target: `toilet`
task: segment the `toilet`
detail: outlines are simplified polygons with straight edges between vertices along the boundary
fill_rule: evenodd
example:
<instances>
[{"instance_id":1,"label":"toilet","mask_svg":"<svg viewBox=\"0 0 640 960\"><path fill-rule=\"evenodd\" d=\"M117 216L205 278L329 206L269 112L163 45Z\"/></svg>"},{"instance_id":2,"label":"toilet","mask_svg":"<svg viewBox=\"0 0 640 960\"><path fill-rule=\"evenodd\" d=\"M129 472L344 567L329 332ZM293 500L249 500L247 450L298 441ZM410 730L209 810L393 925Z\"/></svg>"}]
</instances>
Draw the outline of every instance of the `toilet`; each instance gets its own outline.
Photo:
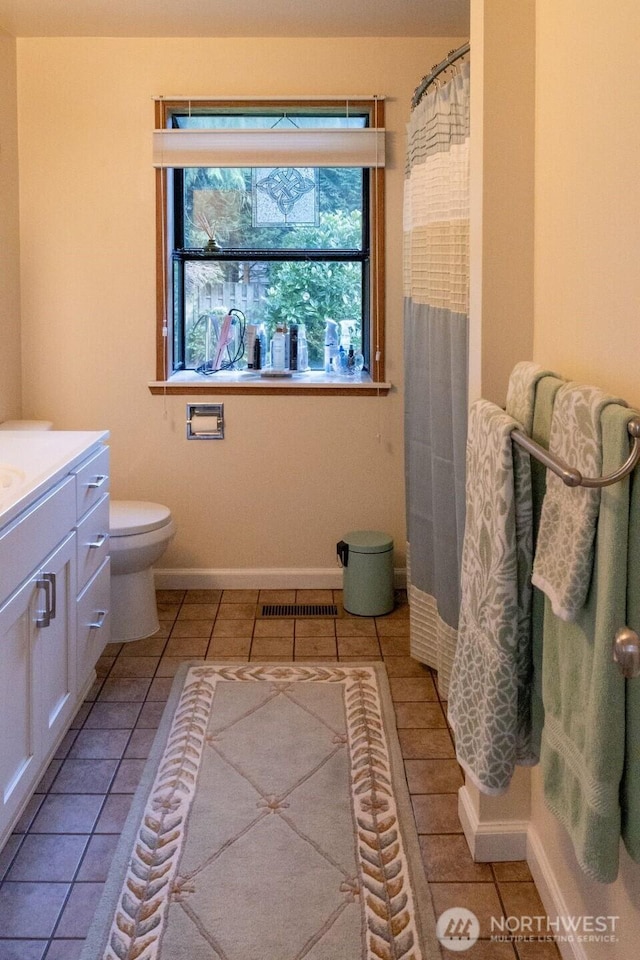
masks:
<instances>
[{"instance_id":1,"label":"toilet","mask_svg":"<svg viewBox=\"0 0 640 960\"><path fill-rule=\"evenodd\" d=\"M175 525L168 507L154 502L111 500L110 508L111 601L111 642L124 642L144 638L156 632L159 627L153 573L152 567L162 555L175 533Z\"/></svg>"},{"instance_id":2,"label":"toilet","mask_svg":"<svg viewBox=\"0 0 640 960\"><path fill-rule=\"evenodd\" d=\"M175 525L168 507L154 502L110 500L109 539L111 563L111 642L127 642L150 636L159 629L154 580L152 567L159 560L175 533ZM52 430L53 422L41 420L8 420L0 424L0 430Z\"/></svg>"}]
</instances>

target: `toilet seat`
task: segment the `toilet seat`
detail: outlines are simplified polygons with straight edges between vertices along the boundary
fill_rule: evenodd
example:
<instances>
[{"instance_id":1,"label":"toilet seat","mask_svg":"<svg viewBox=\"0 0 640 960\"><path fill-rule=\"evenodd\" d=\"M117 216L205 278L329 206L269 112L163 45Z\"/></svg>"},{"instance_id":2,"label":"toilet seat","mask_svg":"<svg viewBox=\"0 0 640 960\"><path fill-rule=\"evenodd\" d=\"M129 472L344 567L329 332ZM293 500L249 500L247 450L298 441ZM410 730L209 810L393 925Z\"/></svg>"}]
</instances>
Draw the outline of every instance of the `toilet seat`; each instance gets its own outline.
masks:
<instances>
[{"instance_id":1,"label":"toilet seat","mask_svg":"<svg viewBox=\"0 0 640 960\"><path fill-rule=\"evenodd\" d=\"M161 504L145 501L127 501L111 500L109 508L109 524L111 537L124 537L147 533L162 528L171 522L171 513L168 507Z\"/></svg>"}]
</instances>

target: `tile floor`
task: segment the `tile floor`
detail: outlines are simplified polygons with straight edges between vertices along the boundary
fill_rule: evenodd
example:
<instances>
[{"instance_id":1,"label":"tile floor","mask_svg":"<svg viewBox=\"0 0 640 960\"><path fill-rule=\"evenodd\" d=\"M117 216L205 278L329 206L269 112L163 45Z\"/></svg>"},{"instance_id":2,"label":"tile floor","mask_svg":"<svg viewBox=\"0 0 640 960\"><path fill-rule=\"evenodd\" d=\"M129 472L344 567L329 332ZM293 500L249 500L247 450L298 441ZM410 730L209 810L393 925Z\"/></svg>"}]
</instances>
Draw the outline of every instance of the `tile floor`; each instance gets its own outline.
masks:
<instances>
[{"instance_id":1,"label":"tile floor","mask_svg":"<svg viewBox=\"0 0 640 960\"><path fill-rule=\"evenodd\" d=\"M161 629L154 637L127 644L110 644L98 664L98 678L9 841L0 853L0 960L77 960L119 836L178 665L183 659L357 661L383 658L388 669L406 771L425 867L437 915L450 906L467 906L481 921L481 939L464 956L470 960L549 960L560 956L553 943L495 943L487 940L489 916L545 913L526 863L473 863L457 815L457 790L462 781L445 715L431 672L408 656L408 608L402 595L393 613L381 618L296 619L256 619L257 603L324 603L341 600L341 591L188 590L158 592ZM447 958L460 955L442 951Z\"/></svg>"}]
</instances>

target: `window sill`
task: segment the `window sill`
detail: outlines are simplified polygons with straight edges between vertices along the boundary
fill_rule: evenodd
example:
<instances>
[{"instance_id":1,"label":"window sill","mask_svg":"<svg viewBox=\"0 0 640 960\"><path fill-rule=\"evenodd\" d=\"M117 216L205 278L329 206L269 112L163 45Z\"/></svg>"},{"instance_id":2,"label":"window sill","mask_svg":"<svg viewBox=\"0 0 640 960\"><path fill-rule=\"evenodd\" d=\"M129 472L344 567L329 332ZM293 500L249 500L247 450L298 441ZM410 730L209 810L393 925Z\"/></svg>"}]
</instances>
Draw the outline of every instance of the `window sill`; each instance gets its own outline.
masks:
<instances>
[{"instance_id":1,"label":"window sill","mask_svg":"<svg viewBox=\"0 0 640 960\"><path fill-rule=\"evenodd\" d=\"M289 377L262 377L257 373L246 371L219 371L209 376L196 374L192 370L175 374L165 381L159 380L149 382L148 387L152 395L189 395L232 394L255 395L265 394L320 395L349 395L370 396L387 395L392 388L392 384L388 382L374 382L366 373L357 378L342 379L328 376L322 371L294 374Z\"/></svg>"}]
</instances>

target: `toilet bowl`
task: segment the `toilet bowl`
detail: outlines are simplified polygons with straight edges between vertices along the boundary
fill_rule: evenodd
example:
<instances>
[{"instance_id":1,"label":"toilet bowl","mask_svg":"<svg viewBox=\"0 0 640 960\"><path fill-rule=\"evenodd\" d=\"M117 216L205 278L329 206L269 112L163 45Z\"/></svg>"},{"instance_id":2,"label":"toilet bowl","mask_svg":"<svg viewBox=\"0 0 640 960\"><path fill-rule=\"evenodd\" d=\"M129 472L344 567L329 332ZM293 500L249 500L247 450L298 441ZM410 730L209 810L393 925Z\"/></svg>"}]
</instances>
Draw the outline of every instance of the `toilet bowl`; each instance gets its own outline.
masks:
<instances>
[{"instance_id":1,"label":"toilet bowl","mask_svg":"<svg viewBox=\"0 0 640 960\"><path fill-rule=\"evenodd\" d=\"M159 629L153 572L152 567L162 555L175 533L175 526L169 509L164 505L143 501L125 501L113 500L110 505L111 602L111 636L113 642L131 641L149 636Z\"/></svg>"},{"instance_id":2,"label":"toilet bowl","mask_svg":"<svg viewBox=\"0 0 640 960\"><path fill-rule=\"evenodd\" d=\"M153 502L110 500L111 607L111 638L113 642L131 641L149 636L159 629L152 567L162 555L175 533L175 526L168 507ZM8 420L0 423L0 430L52 430L53 422L44 420Z\"/></svg>"}]
</instances>

